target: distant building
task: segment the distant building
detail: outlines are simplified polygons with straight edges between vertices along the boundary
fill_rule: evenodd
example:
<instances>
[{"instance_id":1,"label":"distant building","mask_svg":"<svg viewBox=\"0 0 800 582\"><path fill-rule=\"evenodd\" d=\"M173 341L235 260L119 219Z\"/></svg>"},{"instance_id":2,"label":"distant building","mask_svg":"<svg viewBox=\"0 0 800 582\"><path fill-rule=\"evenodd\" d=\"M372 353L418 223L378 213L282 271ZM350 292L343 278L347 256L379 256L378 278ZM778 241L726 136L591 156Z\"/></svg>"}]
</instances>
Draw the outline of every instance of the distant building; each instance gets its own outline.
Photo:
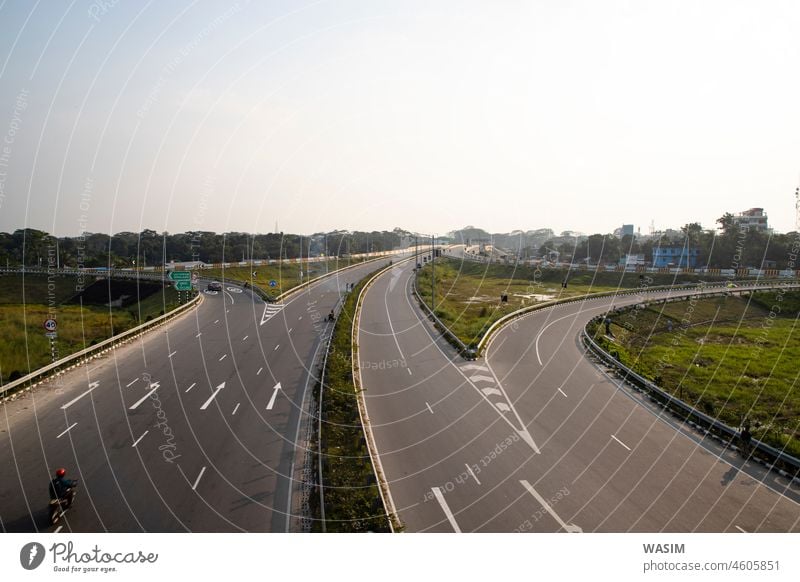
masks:
<instances>
[{"instance_id":1,"label":"distant building","mask_svg":"<svg viewBox=\"0 0 800 582\"><path fill-rule=\"evenodd\" d=\"M621 228L616 228L613 234L617 237L621 238L627 235L634 236L634 225L630 224L623 224Z\"/></svg>"},{"instance_id":2,"label":"distant building","mask_svg":"<svg viewBox=\"0 0 800 582\"><path fill-rule=\"evenodd\" d=\"M685 246L657 246L653 248L653 266L659 268L667 267L696 268L700 250L697 248L688 248Z\"/></svg>"},{"instance_id":3,"label":"distant building","mask_svg":"<svg viewBox=\"0 0 800 582\"><path fill-rule=\"evenodd\" d=\"M620 258L619 264L627 268L633 268L647 265L646 264L645 255L643 254L627 254Z\"/></svg>"},{"instance_id":4,"label":"distant building","mask_svg":"<svg viewBox=\"0 0 800 582\"><path fill-rule=\"evenodd\" d=\"M733 224L743 230L756 230L760 232L765 232L769 231L768 222L768 218L763 208L752 208L734 215L733 216Z\"/></svg>"}]
</instances>

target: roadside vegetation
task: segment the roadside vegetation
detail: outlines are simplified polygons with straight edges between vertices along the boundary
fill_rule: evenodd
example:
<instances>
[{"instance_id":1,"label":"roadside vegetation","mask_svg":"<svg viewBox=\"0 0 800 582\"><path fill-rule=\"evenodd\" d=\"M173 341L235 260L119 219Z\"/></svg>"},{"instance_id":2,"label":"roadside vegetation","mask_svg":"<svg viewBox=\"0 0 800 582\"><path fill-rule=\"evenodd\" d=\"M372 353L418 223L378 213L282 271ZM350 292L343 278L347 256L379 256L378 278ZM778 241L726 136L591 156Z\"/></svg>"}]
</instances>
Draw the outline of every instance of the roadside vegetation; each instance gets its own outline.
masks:
<instances>
[{"instance_id":1,"label":"roadside vegetation","mask_svg":"<svg viewBox=\"0 0 800 582\"><path fill-rule=\"evenodd\" d=\"M113 280L110 285L106 279L84 281L83 292L76 290L77 278L70 276L59 276L48 280L47 275L31 275L5 274L0 277L0 382L5 383L17 379L51 362L50 340L46 337L43 322L54 314L58 324L56 344L58 358L62 358L154 318L178 306L179 297L172 287L163 288L160 282L125 280Z\"/></svg>"},{"instance_id":2,"label":"roadside vegetation","mask_svg":"<svg viewBox=\"0 0 800 582\"><path fill-rule=\"evenodd\" d=\"M308 264L292 263L282 263L249 267L243 267L237 266L225 268L204 269L196 271L201 278L216 279L222 282L227 281L256 286L261 291L261 295L266 299L274 299L281 294L286 292L309 280L338 269L362 262L363 259L340 258L327 261L313 262ZM275 287L270 286L271 281L277 282Z\"/></svg>"},{"instance_id":3,"label":"roadside vegetation","mask_svg":"<svg viewBox=\"0 0 800 582\"><path fill-rule=\"evenodd\" d=\"M698 282L699 278L694 275L649 274L643 280L638 273L622 273L602 271L571 271L555 269L539 269L534 267L479 263L448 258L438 258L435 267L435 314L469 348L475 348L492 323L509 313L530 305L587 294L637 288L644 285L648 287ZM417 282L419 292L426 304L431 306L431 264L426 264L418 271ZM500 301L503 294L507 295L507 302ZM715 278L703 277L704 281L711 282Z\"/></svg>"},{"instance_id":4,"label":"roadside vegetation","mask_svg":"<svg viewBox=\"0 0 800 582\"><path fill-rule=\"evenodd\" d=\"M800 330L797 323L800 310L800 291L770 290L742 297L731 296L655 304L639 309L610 314L612 338L606 335L604 325L597 323L589 328L599 344L623 363L681 400L735 428L741 427L746 420L751 422L754 437L800 458L800 392L797 385L800 372Z\"/></svg>"},{"instance_id":5,"label":"roadside vegetation","mask_svg":"<svg viewBox=\"0 0 800 582\"><path fill-rule=\"evenodd\" d=\"M373 273L364 278L347 296L334 328L325 370L325 385L322 394L322 423L321 446L326 528L328 532L388 532L389 528L360 419L357 396L352 371L352 326L358 295ZM316 515L320 517L318 496L312 496L311 501Z\"/></svg>"}]
</instances>

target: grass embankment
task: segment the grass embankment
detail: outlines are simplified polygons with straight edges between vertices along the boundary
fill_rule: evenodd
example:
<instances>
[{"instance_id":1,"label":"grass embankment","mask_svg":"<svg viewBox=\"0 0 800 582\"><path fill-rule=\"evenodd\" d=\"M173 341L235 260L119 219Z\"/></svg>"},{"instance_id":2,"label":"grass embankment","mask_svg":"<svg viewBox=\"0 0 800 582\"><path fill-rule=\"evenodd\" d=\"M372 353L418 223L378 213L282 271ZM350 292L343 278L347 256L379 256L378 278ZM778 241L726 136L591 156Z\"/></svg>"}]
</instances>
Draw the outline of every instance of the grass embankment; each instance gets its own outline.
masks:
<instances>
[{"instance_id":1,"label":"grass embankment","mask_svg":"<svg viewBox=\"0 0 800 582\"><path fill-rule=\"evenodd\" d=\"M585 294L636 288L642 285L653 286L697 282L699 277L692 275L648 274L643 281L637 273L597 272L584 271L570 272L564 270L546 269L542 270L527 266L490 265L441 257L435 264L436 294L436 314L467 347L475 348L490 325L505 315L526 306L550 300L567 298ZM418 273L418 289L425 302L431 306L431 267L428 263ZM508 294L508 303L500 301L501 294ZM567 288L561 286L566 278ZM706 282L714 279L704 276Z\"/></svg>"},{"instance_id":2,"label":"grass embankment","mask_svg":"<svg viewBox=\"0 0 800 582\"><path fill-rule=\"evenodd\" d=\"M326 528L328 532L390 532L359 415L358 403L352 371L352 326L358 295L372 274L363 279L347 297L336 322L332 337L325 370L325 385L323 393L322 452ZM318 503L318 498L312 497L313 502Z\"/></svg>"},{"instance_id":3,"label":"grass embankment","mask_svg":"<svg viewBox=\"0 0 800 582\"><path fill-rule=\"evenodd\" d=\"M797 432L800 427L800 391L797 387L800 356L800 332L797 328L800 309L800 291L760 291L749 297L721 297L652 305L643 310L632 310L611 315L613 339L607 338L602 324L590 329L599 343L623 363L685 402L735 428L741 426L745 418L754 423L753 436L800 458L800 440ZM779 314L772 306L779 306Z\"/></svg>"},{"instance_id":4,"label":"grass embankment","mask_svg":"<svg viewBox=\"0 0 800 582\"><path fill-rule=\"evenodd\" d=\"M139 281L113 280L110 288L107 280L85 279L83 293L77 289L78 279L72 276L58 276L49 280L47 276L29 274L24 278L20 275L4 275L0 277L0 379L5 383L27 374L51 362L50 340L44 335L43 322L54 313L58 324L56 344L58 358L62 358L131 328L166 312L178 306L178 295L172 287L163 288L159 282ZM113 307L107 304L116 301Z\"/></svg>"},{"instance_id":5,"label":"grass embankment","mask_svg":"<svg viewBox=\"0 0 800 582\"><path fill-rule=\"evenodd\" d=\"M293 263L280 263L250 267L235 266L224 268L205 269L197 271L198 275L204 278L243 283L259 287L266 299L272 299L296 287L302 283L338 269L365 261L361 258L354 259L344 258L305 264ZM278 284L274 287L270 287L269 283L274 280ZM300 274L301 270L303 275L301 280Z\"/></svg>"}]
</instances>

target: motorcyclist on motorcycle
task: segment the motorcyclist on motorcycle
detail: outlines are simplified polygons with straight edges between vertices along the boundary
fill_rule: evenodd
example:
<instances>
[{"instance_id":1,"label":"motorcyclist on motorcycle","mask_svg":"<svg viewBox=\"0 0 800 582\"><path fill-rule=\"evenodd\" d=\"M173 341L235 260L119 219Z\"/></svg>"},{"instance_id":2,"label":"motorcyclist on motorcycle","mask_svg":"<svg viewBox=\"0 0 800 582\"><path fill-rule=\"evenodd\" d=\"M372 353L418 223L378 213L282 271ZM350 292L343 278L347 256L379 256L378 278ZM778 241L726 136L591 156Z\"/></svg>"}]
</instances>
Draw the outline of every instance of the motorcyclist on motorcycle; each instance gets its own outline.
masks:
<instances>
[{"instance_id":1,"label":"motorcyclist on motorcycle","mask_svg":"<svg viewBox=\"0 0 800 582\"><path fill-rule=\"evenodd\" d=\"M55 474L55 478L50 481L50 496L51 500L64 500L69 498L70 490L77 485L77 481L66 479L66 470L63 468L58 468Z\"/></svg>"}]
</instances>

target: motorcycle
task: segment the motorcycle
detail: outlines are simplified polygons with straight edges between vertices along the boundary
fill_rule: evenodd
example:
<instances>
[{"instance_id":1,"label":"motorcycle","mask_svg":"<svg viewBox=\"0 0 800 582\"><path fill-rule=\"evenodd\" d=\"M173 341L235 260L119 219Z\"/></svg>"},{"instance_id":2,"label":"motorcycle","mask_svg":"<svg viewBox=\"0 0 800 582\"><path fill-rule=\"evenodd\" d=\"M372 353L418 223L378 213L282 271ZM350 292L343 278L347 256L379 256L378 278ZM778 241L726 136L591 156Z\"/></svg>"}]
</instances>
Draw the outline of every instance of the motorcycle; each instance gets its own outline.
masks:
<instances>
[{"instance_id":1,"label":"motorcycle","mask_svg":"<svg viewBox=\"0 0 800 582\"><path fill-rule=\"evenodd\" d=\"M72 486L68 488L65 495L58 499L51 499L49 503L49 517L51 525L55 525L59 520L73 504L77 493L76 489L78 482L74 481Z\"/></svg>"}]
</instances>

